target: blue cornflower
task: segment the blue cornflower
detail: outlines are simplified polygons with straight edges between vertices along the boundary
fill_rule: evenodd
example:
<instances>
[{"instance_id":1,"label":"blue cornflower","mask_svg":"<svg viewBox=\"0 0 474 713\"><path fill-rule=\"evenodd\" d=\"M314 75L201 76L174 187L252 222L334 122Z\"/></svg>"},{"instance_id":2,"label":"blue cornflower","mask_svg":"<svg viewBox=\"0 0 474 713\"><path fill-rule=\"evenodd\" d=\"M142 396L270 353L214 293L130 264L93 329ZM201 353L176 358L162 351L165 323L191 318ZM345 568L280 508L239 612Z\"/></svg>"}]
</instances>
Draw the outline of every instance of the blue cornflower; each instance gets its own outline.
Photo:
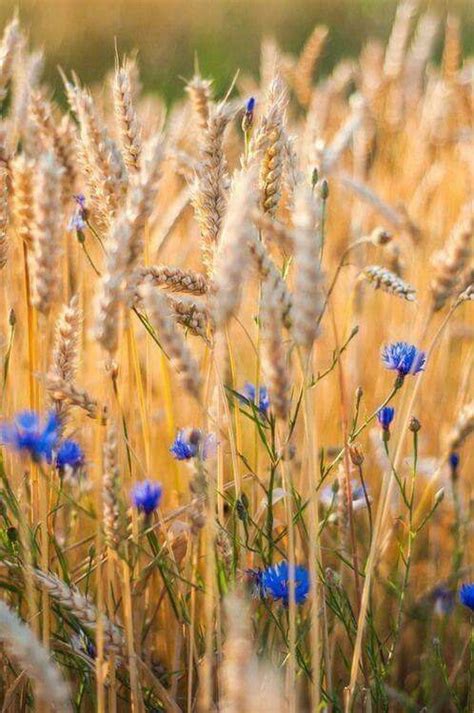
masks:
<instances>
[{"instance_id":1,"label":"blue cornflower","mask_svg":"<svg viewBox=\"0 0 474 713\"><path fill-rule=\"evenodd\" d=\"M150 515L158 506L162 496L162 487L160 483L148 480L145 480L137 483L133 489L131 495L132 501L136 508L146 515Z\"/></svg>"},{"instance_id":2,"label":"blue cornflower","mask_svg":"<svg viewBox=\"0 0 474 713\"><path fill-rule=\"evenodd\" d=\"M393 420L395 412L395 408L386 406L378 410L377 417L380 424L384 430L389 430L390 425Z\"/></svg>"},{"instance_id":3,"label":"blue cornflower","mask_svg":"<svg viewBox=\"0 0 474 713\"><path fill-rule=\"evenodd\" d=\"M472 583L462 585L459 591L459 598L461 603L467 607L474 611L474 582Z\"/></svg>"},{"instance_id":4,"label":"blue cornflower","mask_svg":"<svg viewBox=\"0 0 474 713\"><path fill-rule=\"evenodd\" d=\"M254 97L250 97L247 101L245 105L245 112L242 121L242 130L247 133L251 128L253 124L254 117L254 113L256 101Z\"/></svg>"},{"instance_id":5,"label":"blue cornflower","mask_svg":"<svg viewBox=\"0 0 474 713\"><path fill-rule=\"evenodd\" d=\"M77 470L83 466L85 458L84 453L78 443L70 439L66 439L60 445L56 453L56 467L61 471L68 469Z\"/></svg>"},{"instance_id":6,"label":"blue cornflower","mask_svg":"<svg viewBox=\"0 0 474 713\"><path fill-rule=\"evenodd\" d=\"M192 429L180 429L170 449L174 456L178 460L188 460L194 457L199 456L203 461L215 455L217 443L214 434L205 434L199 429Z\"/></svg>"},{"instance_id":7,"label":"blue cornflower","mask_svg":"<svg viewBox=\"0 0 474 713\"><path fill-rule=\"evenodd\" d=\"M417 347L406 342L396 342L385 346L382 352L382 359L384 366L388 369L397 371L400 377L404 377L409 374L415 374L424 369L426 358L425 353L417 348Z\"/></svg>"},{"instance_id":8,"label":"blue cornflower","mask_svg":"<svg viewBox=\"0 0 474 713\"><path fill-rule=\"evenodd\" d=\"M86 198L83 194L78 194L73 196L75 201L77 205L74 212L69 221L67 228L68 232L80 232L84 230L87 225L86 221L87 217Z\"/></svg>"},{"instance_id":9,"label":"blue cornflower","mask_svg":"<svg viewBox=\"0 0 474 713\"><path fill-rule=\"evenodd\" d=\"M258 405L256 402L256 386L250 382L246 382L242 390L238 393L238 397L242 402L246 402L255 406L263 416L267 414L270 406L270 402L267 387L263 386L259 386Z\"/></svg>"},{"instance_id":10,"label":"blue cornflower","mask_svg":"<svg viewBox=\"0 0 474 713\"><path fill-rule=\"evenodd\" d=\"M261 589L264 596L270 596L276 599L281 599L286 607L289 603L289 565L287 561L283 561L262 571L260 583ZM308 570L302 566L295 566L295 600L296 604L302 604L306 599L308 595L310 586Z\"/></svg>"},{"instance_id":11,"label":"blue cornflower","mask_svg":"<svg viewBox=\"0 0 474 713\"><path fill-rule=\"evenodd\" d=\"M252 96L247 100L246 105L246 113L251 113L255 110L256 101L255 97Z\"/></svg>"},{"instance_id":12,"label":"blue cornflower","mask_svg":"<svg viewBox=\"0 0 474 713\"><path fill-rule=\"evenodd\" d=\"M457 469L459 465L460 459L460 457L458 453L454 451L450 453L449 458L449 465L454 473Z\"/></svg>"},{"instance_id":13,"label":"blue cornflower","mask_svg":"<svg viewBox=\"0 0 474 713\"><path fill-rule=\"evenodd\" d=\"M1 425L0 430L0 441L7 446L21 453L30 455L34 461L46 460L49 464L52 459L52 453L58 439L59 419L53 412L49 413L46 419L42 424L38 413L31 411L22 411L16 415L12 423Z\"/></svg>"}]
</instances>

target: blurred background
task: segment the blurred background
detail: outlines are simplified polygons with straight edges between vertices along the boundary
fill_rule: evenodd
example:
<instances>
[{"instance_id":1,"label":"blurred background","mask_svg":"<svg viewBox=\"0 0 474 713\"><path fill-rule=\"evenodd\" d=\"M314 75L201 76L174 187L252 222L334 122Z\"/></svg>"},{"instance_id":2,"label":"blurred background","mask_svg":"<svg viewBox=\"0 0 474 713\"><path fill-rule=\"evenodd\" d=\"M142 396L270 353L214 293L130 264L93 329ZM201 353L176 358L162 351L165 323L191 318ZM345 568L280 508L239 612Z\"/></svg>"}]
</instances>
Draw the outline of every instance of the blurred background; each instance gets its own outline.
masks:
<instances>
[{"instance_id":1,"label":"blurred background","mask_svg":"<svg viewBox=\"0 0 474 713\"><path fill-rule=\"evenodd\" d=\"M19 9L23 27L28 28L33 45L46 49L46 79L61 92L57 66L66 70L75 69L83 81L88 84L101 80L114 63L115 52L114 37L120 54L138 49L142 80L146 90L158 92L169 102L183 93L184 79L193 75L194 57L198 56L201 74L214 77L217 93L226 91L236 70L258 72L261 36L273 35L284 51L298 52L315 24L324 23L331 29L321 68L324 74L341 58L356 55L369 36L384 39L388 36L397 0L0 0L0 21L2 25L15 9ZM461 16L464 47L467 54L474 52L474 5L471 0L419 0L421 8L431 8L443 16L448 9Z\"/></svg>"}]
</instances>

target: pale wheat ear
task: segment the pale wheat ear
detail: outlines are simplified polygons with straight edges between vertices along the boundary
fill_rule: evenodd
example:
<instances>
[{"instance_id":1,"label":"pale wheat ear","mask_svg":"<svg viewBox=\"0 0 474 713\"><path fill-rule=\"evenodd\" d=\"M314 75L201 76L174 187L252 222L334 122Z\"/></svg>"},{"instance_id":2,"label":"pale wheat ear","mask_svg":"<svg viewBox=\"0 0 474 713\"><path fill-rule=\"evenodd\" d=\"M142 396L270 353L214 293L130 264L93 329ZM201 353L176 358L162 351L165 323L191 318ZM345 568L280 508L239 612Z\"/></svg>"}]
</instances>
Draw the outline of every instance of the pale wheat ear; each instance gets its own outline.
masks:
<instances>
[{"instance_id":1,"label":"pale wheat ear","mask_svg":"<svg viewBox=\"0 0 474 713\"><path fill-rule=\"evenodd\" d=\"M274 284L267 280L263 286L261 307L263 327L262 329L264 356L263 366L273 411L276 417L284 423L288 417L290 405L290 374L288 366L288 359L282 336L282 320L280 296Z\"/></svg>"},{"instance_id":2,"label":"pale wheat ear","mask_svg":"<svg viewBox=\"0 0 474 713\"><path fill-rule=\"evenodd\" d=\"M19 48L22 36L21 34L19 20L16 12L14 17L5 28L0 46L0 102L3 101L6 95L8 85L13 75L14 61L16 52Z\"/></svg>"},{"instance_id":3,"label":"pale wheat ear","mask_svg":"<svg viewBox=\"0 0 474 713\"><path fill-rule=\"evenodd\" d=\"M322 274L319 262L319 258L321 246L318 204L309 187L302 184L296 191L293 217L294 233L294 259L296 272L293 302L292 320L293 324L292 330L295 341L298 345L310 348L318 334L318 318L322 308Z\"/></svg>"},{"instance_id":4,"label":"pale wheat ear","mask_svg":"<svg viewBox=\"0 0 474 713\"><path fill-rule=\"evenodd\" d=\"M116 426L108 419L106 434L103 447L103 484L102 491L104 534L106 544L111 550L118 551L121 540L120 521L120 493L121 485Z\"/></svg>"},{"instance_id":5,"label":"pale wheat ear","mask_svg":"<svg viewBox=\"0 0 474 713\"><path fill-rule=\"evenodd\" d=\"M55 664L51 661L48 652L41 644L28 626L21 621L15 613L11 611L4 602L0 600L0 641L8 654L26 673L29 678L34 682L36 695L43 703L52 705L57 712L72 713L72 707L69 688Z\"/></svg>"},{"instance_id":6,"label":"pale wheat ear","mask_svg":"<svg viewBox=\"0 0 474 713\"><path fill-rule=\"evenodd\" d=\"M202 78L199 72L199 68L196 66L194 76L186 85L186 91L190 98L193 107L193 111L199 126L201 132L207 128L212 99L212 94L211 90L212 84L212 80L207 80Z\"/></svg>"},{"instance_id":7,"label":"pale wheat ear","mask_svg":"<svg viewBox=\"0 0 474 713\"><path fill-rule=\"evenodd\" d=\"M457 287L462 285L463 278L462 273L473 253L474 223L473 205L469 203L464 206L456 223L450 233L444 248L434 254L432 260L434 274L430 286L433 302L433 310L437 311L445 305L449 297L453 295Z\"/></svg>"},{"instance_id":8,"label":"pale wheat ear","mask_svg":"<svg viewBox=\"0 0 474 713\"><path fill-rule=\"evenodd\" d=\"M79 360L79 347L83 315L79 305L78 296L73 296L68 304L64 306L56 323L56 332L53 352L49 375L69 383L74 383L77 372ZM62 399L56 400L52 394L51 400L55 410L59 417L63 426L67 418L69 403Z\"/></svg>"},{"instance_id":9,"label":"pale wheat ear","mask_svg":"<svg viewBox=\"0 0 474 713\"><path fill-rule=\"evenodd\" d=\"M96 609L89 599L85 596L75 587L69 585L52 573L44 572L38 569L32 569L32 574L37 584L48 592L49 596L53 599L62 607L73 614L84 629L95 635L99 624L99 617ZM104 647L107 654L120 654L124 649L124 642L122 630L115 625L106 617L102 614L102 628L104 640Z\"/></svg>"},{"instance_id":10,"label":"pale wheat ear","mask_svg":"<svg viewBox=\"0 0 474 713\"><path fill-rule=\"evenodd\" d=\"M3 162L0 165L0 271L4 268L7 263L8 255L9 241L7 233L7 229L9 218L8 191L8 171Z\"/></svg>"},{"instance_id":11,"label":"pale wheat ear","mask_svg":"<svg viewBox=\"0 0 474 713\"><path fill-rule=\"evenodd\" d=\"M378 265L366 266L360 276L365 279L377 289L380 289L393 295L401 297L408 301L416 301L416 289L403 280L396 274Z\"/></svg>"},{"instance_id":12,"label":"pale wheat ear","mask_svg":"<svg viewBox=\"0 0 474 713\"><path fill-rule=\"evenodd\" d=\"M198 365L182 335L177 331L173 317L165 296L148 284L144 284L141 289L141 293L151 325L155 328L164 350L169 356L172 365L176 370L185 389L195 398L199 399L201 388L201 379Z\"/></svg>"},{"instance_id":13,"label":"pale wheat ear","mask_svg":"<svg viewBox=\"0 0 474 713\"><path fill-rule=\"evenodd\" d=\"M242 171L234 175L231 192L213 265L214 309L214 316L218 328L224 328L239 305L242 285L246 277L249 255L245 247L247 242L253 239L254 228L251 219L251 212L256 202L255 179L256 171Z\"/></svg>"},{"instance_id":14,"label":"pale wheat ear","mask_svg":"<svg viewBox=\"0 0 474 713\"><path fill-rule=\"evenodd\" d=\"M462 446L470 434L474 432L474 401L471 402L464 405L459 412L456 422L449 434L447 440L447 445L450 452L457 450Z\"/></svg>"},{"instance_id":15,"label":"pale wheat ear","mask_svg":"<svg viewBox=\"0 0 474 713\"><path fill-rule=\"evenodd\" d=\"M57 298L60 286L59 259L61 250L60 241L63 224L61 197L61 181L63 172L57 163L54 155L50 153L42 156L39 161L33 196L33 215L34 225L33 229L34 243L33 258L34 276L32 302L39 312L47 314Z\"/></svg>"}]
</instances>

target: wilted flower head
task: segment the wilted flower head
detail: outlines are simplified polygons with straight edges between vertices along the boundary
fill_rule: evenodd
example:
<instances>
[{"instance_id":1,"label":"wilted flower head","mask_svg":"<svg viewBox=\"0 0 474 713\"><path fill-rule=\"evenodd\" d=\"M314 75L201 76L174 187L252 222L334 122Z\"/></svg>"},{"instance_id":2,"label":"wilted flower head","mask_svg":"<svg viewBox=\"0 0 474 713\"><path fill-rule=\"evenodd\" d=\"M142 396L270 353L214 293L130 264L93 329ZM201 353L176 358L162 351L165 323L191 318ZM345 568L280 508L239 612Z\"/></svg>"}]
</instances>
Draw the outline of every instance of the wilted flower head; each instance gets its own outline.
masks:
<instances>
[{"instance_id":1,"label":"wilted flower head","mask_svg":"<svg viewBox=\"0 0 474 713\"><path fill-rule=\"evenodd\" d=\"M149 515L157 508L162 496L162 487L160 483L148 480L137 482L131 493L132 502L138 510L146 515Z\"/></svg>"},{"instance_id":2,"label":"wilted flower head","mask_svg":"<svg viewBox=\"0 0 474 713\"><path fill-rule=\"evenodd\" d=\"M434 611L438 616L442 616L450 614L454 608L455 600L453 591L444 586L439 586L434 589L433 593Z\"/></svg>"},{"instance_id":3,"label":"wilted flower head","mask_svg":"<svg viewBox=\"0 0 474 713\"><path fill-rule=\"evenodd\" d=\"M354 512L367 507L367 498L370 502L372 499L368 491L366 497L363 486L353 479L351 480L352 506ZM326 508L331 508L336 506L340 490L340 486L338 480L336 480L331 484L322 489L320 497L322 505ZM341 492L341 497L344 495ZM330 520L335 518L330 518Z\"/></svg>"},{"instance_id":4,"label":"wilted flower head","mask_svg":"<svg viewBox=\"0 0 474 713\"><path fill-rule=\"evenodd\" d=\"M250 382L246 382L238 395L239 400L245 403L246 402L255 406L262 415L267 415L270 406L270 402L267 387L263 386L259 386L258 401L257 405L257 394L255 385Z\"/></svg>"},{"instance_id":5,"label":"wilted flower head","mask_svg":"<svg viewBox=\"0 0 474 713\"><path fill-rule=\"evenodd\" d=\"M174 456L178 460L187 460L199 456L203 461L214 456L216 452L217 442L214 434L205 434L199 429L180 429L170 449Z\"/></svg>"},{"instance_id":6,"label":"wilted flower head","mask_svg":"<svg viewBox=\"0 0 474 713\"><path fill-rule=\"evenodd\" d=\"M474 611L474 582L472 583L467 583L462 585L459 591L459 599L462 604L467 607Z\"/></svg>"},{"instance_id":7,"label":"wilted flower head","mask_svg":"<svg viewBox=\"0 0 474 713\"><path fill-rule=\"evenodd\" d=\"M97 652L96 647L93 641L81 630L79 634L75 634L71 636L71 645L73 649L79 653L84 654L93 659L97 658Z\"/></svg>"},{"instance_id":8,"label":"wilted flower head","mask_svg":"<svg viewBox=\"0 0 474 713\"><path fill-rule=\"evenodd\" d=\"M384 366L388 369L397 371L399 376L403 377L409 374L415 374L423 370L425 365L426 357L425 353L417 348L417 347L406 342L396 342L385 346L382 352L382 359Z\"/></svg>"},{"instance_id":9,"label":"wilted flower head","mask_svg":"<svg viewBox=\"0 0 474 713\"><path fill-rule=\"evenodd\" d=\"M265 597L269 596L275 599L281 599L284 605L288 607L289 601L289 565L287 561L281 561L281 562L264 570L261 574L260 584L262 593ZM295 565L294 577L295 579L295 604L302 604L306 599L308 595L310 587L309 575L308 570L304 567L299 565Z\"/></svg>"},{"instance_id":10,"label":"wilted flower head","mask_svg":"<svg viewBox=\"0 0 474 713\"><path fill-rule=\"evenodd\" d=\"M84 465L85 458L83 450L77 442L66 438L61 444L56 452L55 463L59 471L65 471L69 470L76 471Z\"/></svg>"},{"instance_id":11,"label":"wilted flower head","mask_svg":"<svg viewBox=\"0 0 474 713\"><path fill-rule=\"evenodd\" d=\"M380 424L384 430L388 430L392 421L394 417L395 411L396 410L392 407L385 406L378 411L377 416L378 420Z\"/></svg>"},{"instance_id":12,"label":"wilted flower head","mask_svg":"<svg viewBox=\"0 0 474 713\"><path fill-rule=\"evenodd\" d=\"M70 219L67 228L68 231L72 232L77 231L75 232L83 231L86 227L87 212L85 195L81 194L76 194L78 195L74 195L74 199L77 204L73 214Z\"/></svg>"},{"instance_id":13,"label":"wilted flower head","mask_svg":"<svg viewBox=\"0 0 474 713\"><path fill-rule=\"evenodd\" d=\"M19 412L11 423L3 424L0 428L0 441L7 446L21 453L30 455L32 459L36 461L45 460L50 463L52 459L52 453L58 439L59 419L52 411L42 423L38 414L31 411Z\"/></svg>"}]
</instances>

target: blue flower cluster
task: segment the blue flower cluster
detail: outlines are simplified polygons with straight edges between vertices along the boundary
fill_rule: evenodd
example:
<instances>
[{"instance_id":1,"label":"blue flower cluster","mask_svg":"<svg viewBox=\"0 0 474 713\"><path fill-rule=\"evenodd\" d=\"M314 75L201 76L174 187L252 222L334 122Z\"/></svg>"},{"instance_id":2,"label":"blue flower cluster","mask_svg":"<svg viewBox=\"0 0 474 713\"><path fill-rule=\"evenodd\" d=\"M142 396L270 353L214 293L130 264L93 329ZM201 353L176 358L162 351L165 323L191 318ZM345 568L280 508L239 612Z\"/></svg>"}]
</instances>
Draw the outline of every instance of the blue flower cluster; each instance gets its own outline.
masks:
<instances>
[{"instance_id":1,"label":"blue flower cluster","mask_svg":"<svg viewBox=\"0 0 474 713\"><path fill-rule=\"evenodd\" d=\"M34 462L46 461L48 464L54 462L55 466L62 472L68 468L76 471L83 466L85 459L84 454L78 443L70 439L60 441L60 423L56 413L50 412L43 421L35 411L22 411L17 414L11 423L5 423L0 428L0 442L18 453L30 456Z\"/></svg>"},{"instance_id":2,"label":"blue flower cluster","mask_svg":"<svg viewBox=\"0 0 474 713\"><path fill-rule=\"evenodd\" d=\"M189 460L197 456L202 460L206 460L214 456L216 452L217 444L216 438L214 434L205 434L199 429L194 428L192 429L180 429L177 434L175 439L170 449L174 456L178 460Z\"/></svg>"},{"instance_id":3,"label":"blue flower cluster","mask_svg":"<svg viewBox=\"0 0 474 713\"><path fill-rule=\"evenodd\" d=\"M257 401L257 391L255 385L247 381L242 389L238 394L239 401L255 406L262 415L267 415L270 407L270 402L268 393L268 389L264 386L260 386L258 392L258 404Z\"/></svg>"}]
</instances>

